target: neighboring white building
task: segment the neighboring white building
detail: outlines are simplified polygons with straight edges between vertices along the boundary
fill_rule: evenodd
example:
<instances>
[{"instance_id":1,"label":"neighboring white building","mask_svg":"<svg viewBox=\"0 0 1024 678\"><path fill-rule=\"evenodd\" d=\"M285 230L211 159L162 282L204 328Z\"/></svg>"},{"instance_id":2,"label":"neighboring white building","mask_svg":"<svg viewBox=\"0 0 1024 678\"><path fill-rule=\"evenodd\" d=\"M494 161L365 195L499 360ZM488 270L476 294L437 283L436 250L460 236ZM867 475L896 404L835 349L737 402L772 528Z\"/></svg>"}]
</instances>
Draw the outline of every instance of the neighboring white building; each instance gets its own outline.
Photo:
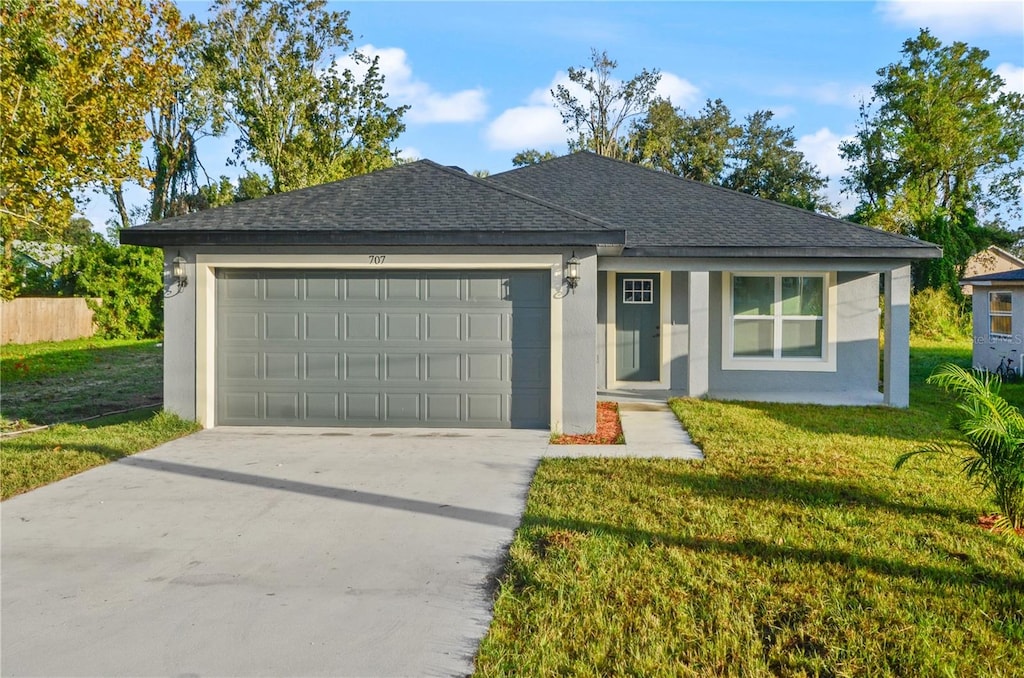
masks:
<instances>
[{"instance_id":1,"label":"neighboring white building","mask_svg":"<svg viewBox=\"0 0 1024 678\"><path fill-rule=\"evenodd\" d=\"M1019 374L1024 348L1024 267L1014 270L965 278L961 283L973 286L973 356L972 363L975 368L995 371L1002 359L1013 360L1012 366Z\"/></svg>"}]
</instances>

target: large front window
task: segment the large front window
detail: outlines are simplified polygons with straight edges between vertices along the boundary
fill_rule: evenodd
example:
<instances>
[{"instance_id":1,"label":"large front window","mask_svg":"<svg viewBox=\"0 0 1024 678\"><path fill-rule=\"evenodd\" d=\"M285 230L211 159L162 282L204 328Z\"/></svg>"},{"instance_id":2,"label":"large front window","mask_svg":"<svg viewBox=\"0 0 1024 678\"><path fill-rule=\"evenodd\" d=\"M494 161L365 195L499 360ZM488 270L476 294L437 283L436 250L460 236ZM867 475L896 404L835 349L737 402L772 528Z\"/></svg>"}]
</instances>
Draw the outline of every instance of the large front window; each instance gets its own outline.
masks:
<instances>
[{"instance_id":1,"label":"large front window","mask_svg":"<svg viewBox=\"0 0 1024 678\"><path fill-rule=\"evenodd\" d=\"M726 328L725 367L738 369L761 367L778 369L790 364L826 361L829 356L828 337L829 276L824 274L726 274Z\"/></svg>"}]
</instances>

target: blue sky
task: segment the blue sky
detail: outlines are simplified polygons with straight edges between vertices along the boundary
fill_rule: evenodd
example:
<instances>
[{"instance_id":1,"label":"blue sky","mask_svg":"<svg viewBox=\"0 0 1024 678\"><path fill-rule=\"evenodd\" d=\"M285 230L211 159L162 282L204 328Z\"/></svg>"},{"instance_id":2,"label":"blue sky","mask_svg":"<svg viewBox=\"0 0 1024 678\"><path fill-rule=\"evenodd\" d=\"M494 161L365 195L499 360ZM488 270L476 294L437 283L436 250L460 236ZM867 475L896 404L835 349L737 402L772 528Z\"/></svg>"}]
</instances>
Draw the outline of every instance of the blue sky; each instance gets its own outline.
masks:
<instances>
[{"instance_id":1,"label":"blue sky","mask_svg":"<svg viewBox=\"0 0 1024 678\"><path fill-rule=\"evenodd\" d=\"M777 123L792 127L800 148L831 180L830 195L847 209L853 204L839 193L838 180L845 168L836 151L839 141L855 132L860 99L868 97L878 69L899 59L902 42L926 26L946 44L958 39L991 52L988 64L1008 81L1007 87L1024 92L1024 4L1017 0L996 2L889 0L878 2L366 2L332 3L334 9L349 9L355 47L380 57L392 103L413 106L405 118L407 129L397 142L404 155L494 173L510 169L512 155L525 148L565 151L565 133L548 91L565 78L567 67L588 64L591 47L605 51L620 64L616 74L627 79L645 67L663 72L662 94L671 95L672 102L694 113L707 98L721 98L738 119L760 108L775 111ZM204 141L200 156L210 176L237 176L238 168L225 166L234 136ZM112 215L107 199L94 196L84 212L99 229ZM207 3L179 2L184 12L203 15ZM129 203L144 204L147 195L141 189L128 192Z\"/></svg>"}]
</instances>

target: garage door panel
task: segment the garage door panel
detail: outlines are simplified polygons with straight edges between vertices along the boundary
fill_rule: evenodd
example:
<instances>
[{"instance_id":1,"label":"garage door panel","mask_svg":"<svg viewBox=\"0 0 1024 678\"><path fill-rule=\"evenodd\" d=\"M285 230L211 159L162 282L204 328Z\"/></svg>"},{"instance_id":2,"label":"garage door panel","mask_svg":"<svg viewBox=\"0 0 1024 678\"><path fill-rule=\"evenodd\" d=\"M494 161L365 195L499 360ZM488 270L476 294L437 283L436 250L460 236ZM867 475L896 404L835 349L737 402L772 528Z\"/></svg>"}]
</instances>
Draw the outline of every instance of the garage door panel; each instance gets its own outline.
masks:
<instances>
[{"instance_id":1,"label":"garage door panel","mask_svg":"<svg viewBox=\"0 0 1024 678\"><path fill-rule=\"evenodd\" d=\"M237 312L233 313L227 313L224 317L221 329L222 336L227 339L254 340L259 339L260 314L256 312Z\"/></svg>"},{"instance_id":2,"label":"garage door panel","mask_svg":"<svg viewBox=\"0 0 1024 678\"><path fill-rule=\"evenodd\" d=\"M339 354L335 352L327 353L312 353L308 352L304 354L304 370L303 377L307 380L337 380L339 377Z\"/></svg>"},{"instance_id":3,"label":"garage door panel","mask_svg":"<svg viewBox=\"0 0 1024 678\"><path fill-rule=\"evenodd\" d=\"M465 396L467 401L466 414L466 422L471 425L497 425L501 422L509 420L505 408L506 397L502 394L496 393L470 393Z\"/></svg>"},{"instance_id":4,"label":"garage door panel","mask_svg":"<svg viewBox=\"0 0 1024 678\"><path fill-rule=\"evenodd\" d=\"M292 313L275 312L264 314L264 339L273 341L276 340L298 340L299 336L299 313Z\"/></svg>"},{"instance_id":5,"label":"garage door panel","mask_svg":"<svg viewBox=\"0 0 1024 678\"><path fill-rule=\"evenodd\" d=\"M384 278L385 288L385 300L395 302L420 300L421 296L421 281L418 276L395 274L389 274Z\"/></svg>"},{"instance_id":6,"label":"garage door panel","mask_svg":"<svg viewBox=\"0 0 1024 678\"><path fill-rule=\"evenodd\" d=\"M457 382L463 380L463 355L454 353L427 353L424 360L425 364L425 379L436 386L440 381Z\"/></svg>"},{"instance_id":7,"label":"garage door panel","mask_svg":"<svg viewBox=\"0 0 1024 678\"><path fill-rule=\"evenodd\" d=\"M470 342L502 342L508 334L503 331L505 323L505 313L466 313L466 339Z\"/></svg>"},{"instance_id":8,"label":"garage door panel","mask_svg":"<svg viewBox=\"0 0 1024 678\"><path fill-rule=\"evenodd\" d=\"M420 337L420 328L421 316L417 313L385 313L385 340L389 342L395 342L410 341L418 344Z\"/></svg>"},{"instance_id":9,"label":"garage door panel","mask_svg":"<svg viewBox=\"0 0 1024 678\"><path fill-rule=\"evenodd\" d=\"M285 379L295 381L299 376L299 355L296 353L264 353L265 379Z\"/></svg>"},{"instance_id":10,"label":"garage door panel","mask_svg":"<svg viewBox=\"0 0 1024 678\"><path fill-rule=\"evenodd\" d=\"M332 301L341 299L340 292L341 282L334 276L319 276L311 275L305 281L305 290L304 299L312 301Z\"/></svg>"},{"instance_id":11,"label":"garage door panel","mask_svg":"<svg viewBox=\"0 0 1024 678\"><path fill-rule=\"evenodd\" d=\"M295 392L269 392L264 394L265 408L265 415L267 419L281 421L299 421L299 393Z\"/></svg>"},{"instance_id":12,"label":"garage door panel","mask_svg":"<svg viewBox=\"0 0 1024 678\"><path fill-rule=\"evenodd\" d=\"M449 313L427 312L425 316L425 327L424 338L431 342L461 341L463 335L462 326L462 316L457 313Z\"/></svg>"},{"instance_id":13,"label":"garage door panel","mask_svg":"<svg viewBox=\"0 0 1024 678\"><path fill-rule=\"evenodd\" d=\"M305 416L306 420L340 420L341 411L339 394L334 392L328 393L310 393L308 392L304 394Z\"/></svg>"},{"instance_id":14,"label":"garage door panel","mask_svg":"<svg viewBox=\"0 0 1024 678\"><path fill-rule=\"evenodd\" d=\"M387 421L395 423L416 423L421 421L421 394L389 393L384 393L385 417Z\"/></svg>"},{"instance_id":15,"label":"garage door panel","mask_svg":"<svg viewBox=\"0 0 1024 678\"><path fill-rule=\"evenodd\" d=\"M272 277L264 281L264 300L271 301L278 300L296 301L300 299L299 289L302 281L296 278L282 278Z\"/></svg>"},{"instance_id":16,"label":"garage door panel","mask_svg":"<svg viewBox=\"0 0 1024 678\"><path fill-rule=\"evenodd\" d=\"M345 326L345 341L358 341L363 340L376 341L380 339L380 316L376 313L346 313L344 322Z\"/></svg>"},{"instance_id":17,"label":"garage door panel","mask_svg":"<svg viewBox=\"0 0 1024 678\"><path fill-rule=\"evenodd\" d=\"M344 379L353 381L366 380L380 381L380 356L376 354L370 354L348 353L344 357L345 367Z\"/></svg>"},{"instance_id":18,"label":"garage door panel","mask_svg":"<svg viewBox=\"0 0 1024 678\"><path fill-rule=\"evenodd\" d=\"M283 425L543 427L548 424L550 276L545 272L516 271L424 272L276 271L217 271L217 424Z\"/></svg>"},{"instance_id":19,"label":"garage door panel","mask_svg":"<svg viewBox=\"0 0 1024 678\"><path fill-rule=\"evenodd\" d=\"M304 336L307 341L322 341L335 342L339 339L340 313L304 313L303 315L305 332Z\"/></svg>"},{"instance_id":20,"label":"garage door panel","mask_svg":"<svg viewBox=\"0 0 1024 678\"><path fill-rule=\"evenodd\" d=\"M405 382L412 380L417 382L420 378L420 353L411 354L389 353L384 356L385 372L385 379L390 381Z\"/></svg>"}]
</instances>

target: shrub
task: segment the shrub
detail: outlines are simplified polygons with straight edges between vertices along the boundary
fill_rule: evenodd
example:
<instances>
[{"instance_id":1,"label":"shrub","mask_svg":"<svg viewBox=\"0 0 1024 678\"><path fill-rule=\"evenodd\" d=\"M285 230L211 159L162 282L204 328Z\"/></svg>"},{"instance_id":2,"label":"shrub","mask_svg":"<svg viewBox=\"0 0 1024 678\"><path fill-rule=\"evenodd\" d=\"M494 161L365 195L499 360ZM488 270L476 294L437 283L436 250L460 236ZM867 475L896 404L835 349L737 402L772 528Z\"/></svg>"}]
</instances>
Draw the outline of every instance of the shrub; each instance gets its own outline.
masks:
<instances>
[{"instance_id":1,"label":"shrub","mask_svg":"<svg viewBox=\"0 0 1024 678\"><path fill-rule=\"evenodd\" d=\"M955 299L947 289L924 288L912 294L910 302L910 325L912 337L935 340L970 338L971 334L971 315L965 311L963 302Z\"/></svg>"},{"instance_id":2,"label":"shrub","mask_svg":"<svg viewBox=\"0 0 1024 678\"><path fill-rule=\"evenodd\" d=\"M953 426L963 438L970 448L970 453L961 457L961 470L984 491L989 491L1002 516L998 524L1015 529L1024 528L1024 415L999 395L1001 381L997 376L978 370L969 371L955 364L948 363L939 366L926 381L956 395L957 401L954 413ZM948 444L937 443L902 455L895 462L896 470L916 455L947 454L957 456L957 452Z\"/></svg>"},{"instance_id":3,"label":"shrub","mask_svg":"<svg viewBox=\"0 0 1024 678\"><path fill-rule=\"evenodd\" d=\"M64 265L63 275L69 295L100 298L99 304L89 303L93 310L98 335L107 338L143 339L160 336L162 329L163 273L163 257L159 249L127 245L116 246L96 235L90 244L79 248Z\"/></svg>"}]
</instances>

